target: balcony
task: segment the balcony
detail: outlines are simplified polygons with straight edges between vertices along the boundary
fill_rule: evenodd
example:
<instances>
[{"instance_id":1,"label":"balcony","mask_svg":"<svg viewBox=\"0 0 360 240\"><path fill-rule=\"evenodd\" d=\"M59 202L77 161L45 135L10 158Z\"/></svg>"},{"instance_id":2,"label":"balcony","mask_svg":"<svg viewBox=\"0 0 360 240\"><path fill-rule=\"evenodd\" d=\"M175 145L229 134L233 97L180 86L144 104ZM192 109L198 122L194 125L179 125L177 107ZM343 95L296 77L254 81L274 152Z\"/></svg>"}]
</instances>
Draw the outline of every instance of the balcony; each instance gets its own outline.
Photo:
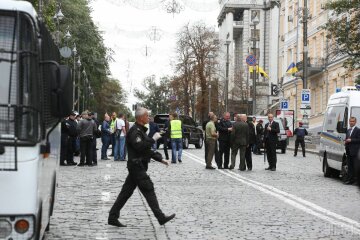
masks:
<instances>
[{"instance_id":1,"label":"balcony","mask_svg":"<svg viewBox=\"0 0 360 240\"><path fill-rule=\"evenodd\" d=\"M325 67L325 62L324 58L308 58L308 77L312 76L323 71ZM296 64L296 66L299 71L297 75L303 76L303 61L301 61Z\"/></svg>"}]
</instances>

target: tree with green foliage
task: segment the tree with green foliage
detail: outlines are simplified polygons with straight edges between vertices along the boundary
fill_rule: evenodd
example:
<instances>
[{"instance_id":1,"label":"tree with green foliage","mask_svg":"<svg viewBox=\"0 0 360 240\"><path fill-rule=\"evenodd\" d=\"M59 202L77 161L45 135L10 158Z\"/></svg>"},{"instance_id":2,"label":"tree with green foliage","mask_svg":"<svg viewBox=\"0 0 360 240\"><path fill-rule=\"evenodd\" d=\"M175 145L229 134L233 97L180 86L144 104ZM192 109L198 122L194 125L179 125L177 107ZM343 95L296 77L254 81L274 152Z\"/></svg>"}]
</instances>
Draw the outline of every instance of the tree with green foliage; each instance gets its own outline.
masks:
<instances>
[{"instance_id":1,"label":"tree with green foliage","mask_svg":"<svg viewBox=\"0 0 360 240\"><path fill-rule=\"evenodd\" d=\"M76 45L78 55L81 59L81 69L76 69L82 73L86 71L86 76L80 74L81 79L87 78L90 85L93 90L94 97L87 100L92 110L102 114L106 111L120 111L126 114L131 114L130 110L125 106L126 100L126 94L120 85L120 81L109 78L109 62L113 61L112 57L113 51L105 46L103 39L98 28L94 23L91 17L91 9L89 5L90 0L63 0L59 1L53 0L43 0L42 16L48 27L53 33L58 29L64 34L68 29L72 36L70 40L61 42L61 46L67 46L71 48ZM53 18L56 13L58 1L61 3L61 9L65 17L57 27ZM70 66L74 66L74 58L62 59L62 63ZM39 10L39 0L28 0ZM85 90L80 81L80 93L82 97L85 96Z\"/></svg>"},{"instance_id":2,"label":"tree with green foliage","mask_svg":"<svg viewBox=\"0 0 360 240\"><path fill-rule=\"evenodd\" d=\"M350 69L360 69L360 4L360 0L331 0L327 5L327 9L331 11L332 15L329 21L326 26L328 33L328 37L334 40L336 48L336 52L342 54L346 54L348 57L343 66Z\"/></svg>"},{"instance_id":3,"label":"tree with green foliage","mask_svg":"<svg viewBox=\"0 0 360 240\"><path fill-rule=\"evenodd\" d=\"M146 91L142 91L138 89L134 89L134 96L138 98L142 102L140 102L142 106L147 108L151 110L152 114L164 113L168 113L170 109L169 110L170 88L170 80L166 77L162 77L158 85L155 80L155 75L145 78L143 82L143 86L145 87Z\"/></svg>"}]
</instances>

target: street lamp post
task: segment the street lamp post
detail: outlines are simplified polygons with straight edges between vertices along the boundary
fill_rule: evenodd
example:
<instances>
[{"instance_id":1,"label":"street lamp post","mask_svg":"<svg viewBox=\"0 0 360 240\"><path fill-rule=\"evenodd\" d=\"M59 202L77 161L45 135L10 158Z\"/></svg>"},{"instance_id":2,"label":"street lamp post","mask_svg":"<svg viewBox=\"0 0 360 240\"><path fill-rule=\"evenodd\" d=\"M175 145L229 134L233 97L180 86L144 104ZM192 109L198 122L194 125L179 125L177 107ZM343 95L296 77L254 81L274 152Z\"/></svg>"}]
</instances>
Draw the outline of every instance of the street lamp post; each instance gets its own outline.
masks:
<instances>
[{"instance_id":1,"label":"street lamp post","mask_svg":"<svg viewBox=\"0 0 360 240\"><path fill-rule=\"evenodd\" d=\"M253 66L253 109L252 114L255 115L256 113L256 77L258 69L258 65L259 59L256 59L256 62L255 66ZM256 58L256 44L257 40L256 35L256 27L259 23L259 19L256 15L255 17L252 21L252 25L254 26L253 42L253 52Z\"/></svg>"},{"instance_id":2,"label":"street lamp post","mask_svg":"<svg viewBox=\"0 0 360 240\"><path fill-rule=\"evenodd\" d=\"M226 44L227 49L226 62L226 72L225 89L225 94L224 92L225 98L225 112L228 112L228 91L229 75L229 46L231 42L232 41L226 41L225 46Z\"/></svg>"},{"instance_id":3,"label":"street lamp post","mask_svg":"<svg viewBox=\"0 0 360 240\"><path fill-rule=\"evenodd\" d=\"M78 82L77 87L78 85L77 90L77 110L80 114L80 89L81 73L80 69L81 65L81 62L80 57L79 55L78 60L76 63L78 68Z\"/></svg>"},{"instance_id":4,"label":"street lamp post","mask_svg":"<svg viewBox=\"0 0 360 240\"><path fill-rule=\"evenodd\" d=\"M75 102L76 84L76 59L77 51L75 43L74 46L72 50L73 56L73 107L75 110L75 104L74 106Z\"/></svg>"},{"instance_id":5,"label":"street lamp post","mask_svg":"<svg viewBox=\"0 0 360 240\"><path fill-rule=\"evenodd\" d=\"M211 82L209 82L208 90L209 92L209 112L211 112Z\"/></svg>"}]
</instances>

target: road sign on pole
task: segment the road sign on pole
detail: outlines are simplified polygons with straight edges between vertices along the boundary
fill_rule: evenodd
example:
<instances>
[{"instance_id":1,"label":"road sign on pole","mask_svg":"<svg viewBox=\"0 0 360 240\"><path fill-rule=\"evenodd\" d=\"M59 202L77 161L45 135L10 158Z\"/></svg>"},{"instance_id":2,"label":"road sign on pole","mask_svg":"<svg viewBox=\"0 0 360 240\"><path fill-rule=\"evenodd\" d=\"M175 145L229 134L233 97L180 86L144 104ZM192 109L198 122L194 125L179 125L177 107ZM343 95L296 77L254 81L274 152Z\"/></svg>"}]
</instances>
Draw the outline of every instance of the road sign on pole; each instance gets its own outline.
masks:
<instances>
[{"instance_id":1,"label":"road sign on pole","mask_svg":"<svg viewBox=\"0 0 360 240\"><path fill-rule=\"evenodd\" d=\"M246 59L246 63L250 66L256 66L257 61L255 55L249 55Z\"/></svg>"},{"instance_id":2,"label":"road sign on pole","mask_svg":"<svg viewBox=\"0 0 360 240\"><path fill-rule=\"evenodd\" d=\"M310 89L302 89L301 98L301 105L300 109L311 109L311 105L310 107L311 101L311 93Z\"/></svg>"},{"instance_id":3,"label":"road sign on pole","mask_svg":"<svg viewBox=\"0 0 360 240\"><path fill-rule=\"evenodd\" d=\"M289 108L289 101L285 99L282 99L280 103L280 106L281 110L288 110Z\"/></svg>"}]
</instances>

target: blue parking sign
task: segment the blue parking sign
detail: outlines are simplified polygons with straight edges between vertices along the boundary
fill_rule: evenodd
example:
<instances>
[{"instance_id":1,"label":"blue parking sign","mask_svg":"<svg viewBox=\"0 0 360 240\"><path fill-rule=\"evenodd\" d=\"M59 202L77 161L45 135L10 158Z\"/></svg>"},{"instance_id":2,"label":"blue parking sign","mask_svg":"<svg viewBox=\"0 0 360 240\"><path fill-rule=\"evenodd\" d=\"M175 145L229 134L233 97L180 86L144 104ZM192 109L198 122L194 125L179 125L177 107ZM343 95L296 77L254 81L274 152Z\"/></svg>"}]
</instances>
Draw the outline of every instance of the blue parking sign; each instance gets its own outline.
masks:
<instances>
[{"instance_id":1,"label":"blue parking sign","mask_svg":"<svg viewBox=\"0 0 360 240\"><path fill-rule=\"evenodd\" d=\"M304 89L302 90L301 99L301 103L306 104L310 104L311 98L311 94L310 89Z\"/></svg>"},{"instance_id":2,"label":"blue parking sign","mask_svg":"<svg viewBox=\"0 0 360 240\"><path fill-rule=\"evenodd\" d=\"M280 106L282 110L288 110L289 108L289 101L287 100L283 100L282 99L281 104Z\"/></svg>"}]
</instances>

